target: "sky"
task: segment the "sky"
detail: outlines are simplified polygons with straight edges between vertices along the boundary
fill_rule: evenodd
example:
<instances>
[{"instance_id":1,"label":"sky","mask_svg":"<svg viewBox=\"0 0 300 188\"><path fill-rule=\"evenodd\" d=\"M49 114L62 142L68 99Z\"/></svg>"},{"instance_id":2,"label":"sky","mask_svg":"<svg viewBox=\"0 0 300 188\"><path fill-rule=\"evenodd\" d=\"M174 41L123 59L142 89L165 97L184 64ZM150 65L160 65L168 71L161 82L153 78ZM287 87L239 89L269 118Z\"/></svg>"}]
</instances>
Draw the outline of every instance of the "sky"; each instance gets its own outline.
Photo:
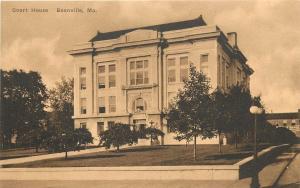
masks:
<instances>
[{"instance_id":1,"label":"sky","mask_svg":"<svg viewBox=\"0 0 300 188\"><path fill-rule=\"evenodd\" d=\"M202 15L208 25L218 25L225 33L234 31L238 33L238 45L247 58L249 64L255 71L251 78L251 91L253 95L261 95L268 112L294 112L300 109L300 8L300 1L283 1L279 0L265 1L223 1L218 0L214 1L120 1L64 2L60 1L48 2L1 2L1 68L6 70L15 69L39 71L45 84L50 88L63 76L72 78L73 72L72 58L66 51L71 49L74 44L86 42L96 35L97 31L105 32L114 30L192 19ZM56 8L83 8L83 13L58 13ZM17 12L13 10L39 8L48 9L48 12L39 13L27 12ZM97 12L87 13L86 8L93 8Z\"/></svg>"}]
</instances>

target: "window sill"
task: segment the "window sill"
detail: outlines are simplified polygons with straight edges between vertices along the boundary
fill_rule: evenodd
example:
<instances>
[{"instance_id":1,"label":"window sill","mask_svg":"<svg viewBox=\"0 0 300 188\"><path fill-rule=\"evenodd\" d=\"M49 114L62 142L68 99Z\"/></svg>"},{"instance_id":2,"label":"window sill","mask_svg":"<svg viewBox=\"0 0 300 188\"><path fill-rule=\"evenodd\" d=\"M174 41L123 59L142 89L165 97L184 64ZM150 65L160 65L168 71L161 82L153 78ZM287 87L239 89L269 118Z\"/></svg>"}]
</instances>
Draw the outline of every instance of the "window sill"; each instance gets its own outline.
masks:
<instances>
[{"instance_id":1,"label":"window sill","mask_svg":"<svg viewBox=\"0 0 300 188\"><path fill-rule=\"evenodd\" d=\"M144 89L156 87L159 85L157 84L145 84L143 85L134 85L126 86L122 86L122 90L129 90L140 89Z\"/></svg>"}]
</instances>

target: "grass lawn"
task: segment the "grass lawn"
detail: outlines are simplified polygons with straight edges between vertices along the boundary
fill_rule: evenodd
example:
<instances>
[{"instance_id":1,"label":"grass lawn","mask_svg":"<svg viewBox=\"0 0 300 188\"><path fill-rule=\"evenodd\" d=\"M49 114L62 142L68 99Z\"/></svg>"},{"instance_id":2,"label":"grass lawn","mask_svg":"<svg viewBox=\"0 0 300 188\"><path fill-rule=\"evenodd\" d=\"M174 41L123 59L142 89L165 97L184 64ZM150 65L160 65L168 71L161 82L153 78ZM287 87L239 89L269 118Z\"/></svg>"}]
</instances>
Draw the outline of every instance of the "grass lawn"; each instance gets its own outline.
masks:
<instances>
[{"instance_id":1,"label":"grass lawn","mask_svg":"<svg viewBox=\"0 0 300 188\"><path fill-rule=\"evenodd\" d=\"M39 149L39 151L40 152L36 153L35 148L16 148L18 149L14 149L0 150L0 160L10 159L23 157L34 156L38 155L47 154L47 151L43 149Z\"/></svg>"},{"instance_id":2,"label":"grass lawn","mask_svg":"<svg viewBox=\"0 0 300 188\"><path fill-rule=\"evenodd\" d=\"M61 158L24 163L23 164L7 165L2 167L27 167L31 168L40 167L96 167L119 166L161 166L184 165L198 165L229 164L233 164L246 157L252 155L252 147L240 147L236 150L233 145L227 145L222 147L224 152L221 155L218 151L218 145L197 145L197 161L193 161L193 145L175 145L171 146L139 146L130 148L122 149L118 152L114 151L106 151L69 157L67 160ZM268 147L265 145L260 147L260 149Z\"/></svg>"}]
</instances>

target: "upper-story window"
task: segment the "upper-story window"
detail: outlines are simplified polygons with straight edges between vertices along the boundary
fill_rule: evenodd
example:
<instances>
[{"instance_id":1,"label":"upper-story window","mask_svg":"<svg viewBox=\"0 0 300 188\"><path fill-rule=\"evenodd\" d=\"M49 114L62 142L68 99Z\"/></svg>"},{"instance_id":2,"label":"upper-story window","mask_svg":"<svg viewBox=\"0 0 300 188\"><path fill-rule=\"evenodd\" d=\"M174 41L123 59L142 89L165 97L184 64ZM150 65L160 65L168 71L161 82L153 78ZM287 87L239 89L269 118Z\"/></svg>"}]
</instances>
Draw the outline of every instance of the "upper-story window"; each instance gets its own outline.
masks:
<instances>
[{"instance_id":1,"label":"upper-story window","mask_svg":"<svg viewBox=\"0 0 300 188\"><path fill-rule=\"evenodd\" d=\"M109 96L109 112L116 112L116 97L114 96Z\"/></svg>"},{"instance_id":2,"label":"upper-story window","mask_svg":"<svg viewBox=\"0 0 300 188\"><path fill-rule=\"evenodd\" d=\"M226 88L229 89L231 80L230 79L230 70L229 65L230 64L226 63Z\"/></svg>"},{"instance_id":3,"label":"upper-story window","mask_svg":"<svg viewBox=\"0 0 300 188\"><path fill-rule=\"evenodd\" d=\"M187 80L189 76L189 59L187 55L179 54L181 55L169 55L167 58L167 63L166 61L167 69L167 79L168 83L173 83L184 82L184 80Z\"/></svg>"},{"instance_id":4,"label":"upper-story window","mask_svg":"<svg viewBox=\"0 0 300 188\"><path fill-rule=\"evenodd\" d=\"M98 87L99 89L104 88L105 88L105 65L100 65L102 66L98 66Z\"/></svg>"},{"instance_id":5,"label":"upper-story window","mask_svg":"<svg viewBox=\"0 0 300 188\"><path fill-rule=\"evenodd\" d=\"M101 113L105 113L106 109L105 111L105 97L99 97L98 101L99 105L99 109L98 112Z\"/></svg>"},{"instance_id":6,"label":"upper-story window","mask_svg":"<svg viewBox=\"0 0 300 188\"><path fill-rule=\"evenodd\" d=\"M188 57L186 56L184 57L180 57L180 82L183 82L188 79L189 73L189 68Z\"/></svg>"},{"instance_id":7,"label":"upper-story window","mask_svg":"<svg viewBox=\"0 0 300 188\"><path fill-rule=\"evenodd\" d=\"M204 54L200 56L200 71L204 74L208 76L208 54Z\"/></svg>"},{"instance_id":8,"label":"upper-story window","mask_svg":"<svg viewBox=\"0 0 300 188\"><path fill-rule=\"evenodd\" d=\"M149 83L148 70L148 60L142 60L138 59L140 60L130 60L129 63L130 81L130 85L140 85L147 84Z\"/></svg>"},{"instance_id":9,"label":"upper-story window","mask_svg":"<svg viewBox=\"0 0 300 188\"><path fill-rule=\"evenodd\" d=\"M226 84L226 79L225 81L226 77L226 64L224 56L222 59L222 87L225 88Z\"/></svg>"},{"instance_id":10,"label":"upper-story window","mask_svg":"<svg viewBox=\"0 0 300 188\"><path fill-rule=\"evenodd\" d=\"M86 88L86 68L84 67L80 67L80 90L85 90Z\"/></svg>"},{"instance_id":11,"label":"upper-story window","mask_svg":"<svg viewBox=\"0 0 300 188\"><path fill-rule=\"evenodd\" d=\"M86 98L81 98L80 101L80 113L82 114L86 114L87 112L87 102Z\"/></svg>"},{"instance_id":12,"label":"upper-story window","mask_svg":"<svg viewBox=\"0 0 300 188\"><path fill-rule=\"evenodd\" d=\"M116 66L117 65L113 64L104 65L102 62L101 65L98 66L98 87L99 89L107 87L106 86L106 82L108 79L108 86L109 88L116 87Z\"/></svg>"},{"instance_id":13,"label":"upper-story window","mask_svg":"<svg viewBox=\"0 0 300 188\"><path fill-rule=\"evenodd\" d=\"M169 83L176 82L176 69L175 62L176 62L175 58L171 58L167 59L168 75L168 81Z\"/></svg>"}]
</instances>

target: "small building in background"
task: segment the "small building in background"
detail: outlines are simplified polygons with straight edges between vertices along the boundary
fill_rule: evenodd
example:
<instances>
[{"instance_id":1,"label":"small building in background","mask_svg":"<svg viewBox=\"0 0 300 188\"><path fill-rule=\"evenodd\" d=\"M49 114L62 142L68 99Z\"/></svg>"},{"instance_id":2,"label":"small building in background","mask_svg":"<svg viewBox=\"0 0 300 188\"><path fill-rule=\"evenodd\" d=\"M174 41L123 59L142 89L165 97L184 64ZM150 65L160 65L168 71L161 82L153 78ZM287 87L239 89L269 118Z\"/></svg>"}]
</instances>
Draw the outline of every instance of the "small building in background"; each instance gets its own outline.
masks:
<instances>
[{"instance_id":1,"label":"small building in background","mask_svg":"<svg viewBox=\"0 0 300 188\"><path fill-rule=\"evenodd\" d=\"M277 127L285 127L292 131L299 137L300 135L300 109L298 109L298 112L280 113L268 113L267 116L267 121L273 125Z\"/></svg>"}]
</instances>

